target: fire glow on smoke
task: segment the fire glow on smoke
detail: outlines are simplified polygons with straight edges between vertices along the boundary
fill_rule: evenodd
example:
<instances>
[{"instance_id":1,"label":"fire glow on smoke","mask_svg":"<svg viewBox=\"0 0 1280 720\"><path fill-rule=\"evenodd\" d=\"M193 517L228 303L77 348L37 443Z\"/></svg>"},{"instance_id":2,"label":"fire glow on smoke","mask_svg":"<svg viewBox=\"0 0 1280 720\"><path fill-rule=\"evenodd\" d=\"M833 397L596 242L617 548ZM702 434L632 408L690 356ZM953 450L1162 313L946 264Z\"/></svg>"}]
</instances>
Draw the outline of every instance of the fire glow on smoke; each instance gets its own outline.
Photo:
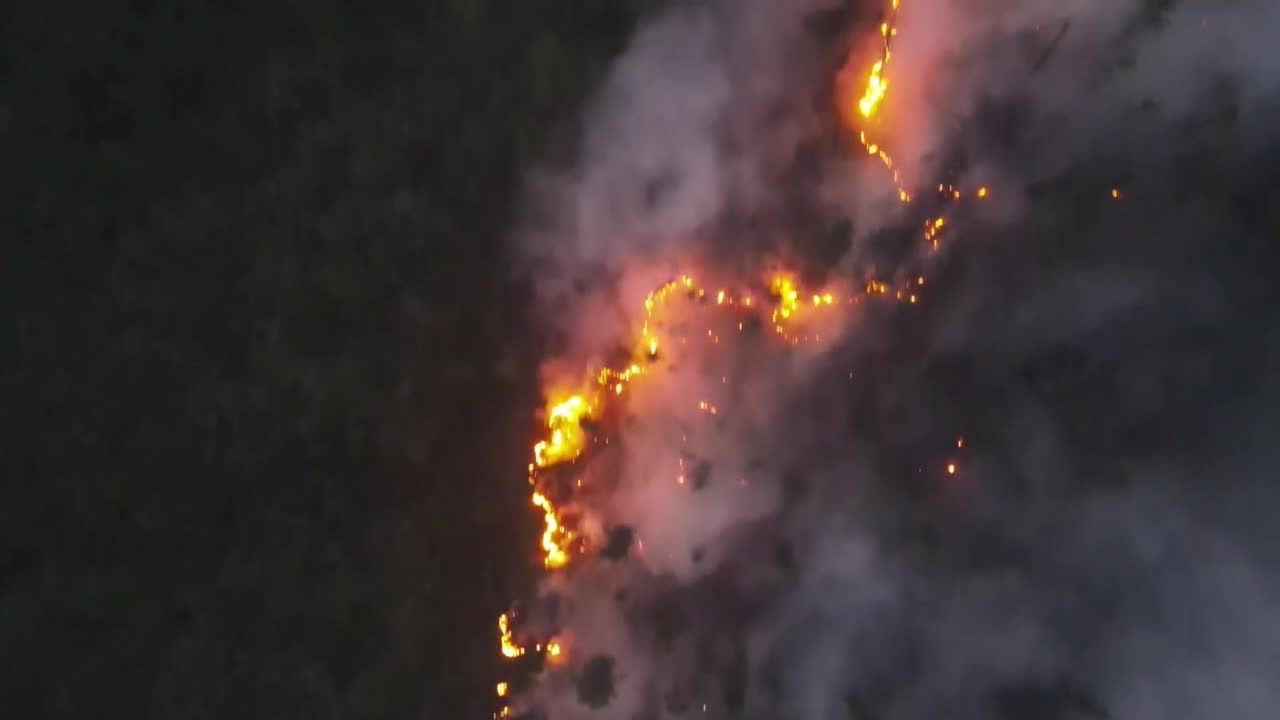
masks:
<instances>
[{"instance_id":1,"label":"fire glow on smoke","mask_svg":"<svg viewBox=\"0 0 1280 720\"><path fill-rule=\"evenodd\" d=\"M534 444L526 478L531 488L531 503L542 515L541 562L549 572L572 573L575 560L606 543L599 532L584 530L576 520L575 493L587 490L577 466L584 464L594 449L610 444L610 433L620 431L619 415L647 382L662 383L661 369L682 356L692 342L704 353L740 334L763 330L783 347L821 341L824 316L830 328L849 319L843 316L865 299L913 304L921 301L927 280L923 274L895 282L872 279L857 287L802 288L795 273L775 269L747 287L702 284L691 274L680 275L651 290L643 299L639 325L624 332L625 356L614 364L585 370L580 378L560 378L549 395L543 421L544 436ZM890 88L891 44L896 39L900 0L893 0L879 29L882 45L880 55L866 72L860 94L843 94L838 112L856 124L854 129L863 148L887 168L899 200L907 204L913 199L888 152L873 137ZM511 661L533 652L552 668L569 662L570 636L540 636L533 628L517 636L520 614L514 609L498 618L501 655ZM937 251L948 221L940 216L926 219L923 228L924 253ZM674 484L684 491L697 483L696 471L681 458L671 472ZM494 717L509 717L513 712L513 690L506 680L497 684L497 695L503 702ZM723 407L713 398L687 398L700 414L720 419ZM943 200L961 200L962 190L950 185L937 185L937 191ZM941 466L946 475L958 472L953 460ZM972 194L979 200L987 198L990 191L984 186ZM643 537L634 540L641 557L646 553ZM566 483L563 478L576 474L577 478ZM748 486L745 476L736 482Z\"/></svg>"}]
</instances>

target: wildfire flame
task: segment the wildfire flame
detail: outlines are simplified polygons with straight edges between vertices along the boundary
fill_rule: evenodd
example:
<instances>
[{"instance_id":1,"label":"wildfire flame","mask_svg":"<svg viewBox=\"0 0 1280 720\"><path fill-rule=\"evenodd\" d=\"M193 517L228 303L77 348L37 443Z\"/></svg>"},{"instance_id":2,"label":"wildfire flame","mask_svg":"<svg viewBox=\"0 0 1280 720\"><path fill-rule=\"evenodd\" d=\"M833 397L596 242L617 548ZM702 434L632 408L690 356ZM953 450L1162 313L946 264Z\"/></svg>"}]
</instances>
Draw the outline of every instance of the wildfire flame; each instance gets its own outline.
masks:
<instances>
[{"instance_id":1,"label":"wildfire flame","mask_svg":"<svg viewBox=\"0 0 1280 720\"><path fill-rule=\"evenodd\" d=\"M534 443L528 471L532 505L544 515L540 544L543 565L550 570L563 570L586 545L567 524L559 504L573 501L545 479L552 468L582 459L600 439L599 426L614 403L625 401L633 384L651 375L655 363L662 363L661 347L677 348L691 340L662 324L660 314L667 303L681 296L706 305L714 312L728 313L739 332L768 318L774 335L789 345L820 336L803 334L805 325L797 322L801 315L860 300L854 292L843 298L825 288L802 292L794 274L779 271L765 277L760 285L752 287L768 299L760 304L750 289L718 288L711 290L698 284L690 274L683 274L653 289L643 298L643 319L630 344L630 358L618 367L604 366L588 374L577 390L554 395L545 411L545 435ZM882 50L879 58L872 64L856 102L857 116L871 126L888 96L892 38L897 37L900 0L892 0L887 17L880 27ZM925 283L925 275L915 275L890 283L874 279L866 282L865 295L915 304ZM857 130L862 147L889 169L900 200L908 203L911 199L888 152L868 138L868 127ZM512 625L515 616L504 613L498 619L501 655L511 661L525 656L526 648L515 641ZM550 665L562 664L573 651L562 643L572 637L538 639L533 649ZM924 239L935 251L948 220L941 215L924 221ZM944 200L960 200L962 192L953 186L940 184L937 190ZM709 400L697 401L697 410L715 417L721 410ZM510 686L505 681L496 684L498 698L510 696ZM980 200L989 196L989 189L982 185L973 194ZM944 464L946 474L955 475L958 469L954 460ZM504 704L494 717L505 718L511 714L511 707ZM687 483L682 460L677 482L682 487ZM718 344L720 337L708 327L705 337ZM956 448L964 448L964 439L957 437ZM637 538L638 551L643 555L644 543ZM1116 188L1111 194L1118 200L1122 193Z\"/></svg>"},{"instance_id":2,"label":"wildfire flame","mask_svg":"<svg viewBox=\"0 0 1280 720\"><path fill-rule=\"evenodd\" d=\"M532 504L543 512L544 528L541 538L544 565L552 569L563 568L570 560L569 546L575 538L562 522L558 508L539 481L540 472L577 459L586 451L590 439L583 427L583 421L596 419L608 400L622 395L628 386L646 373L640 362L654 362L660 345L654 324L663 305L682 290L690 299L706 299L708 291L697 284L691 275L685 274L656 288L646 296L643 305L645 313L634 358L625 366L618 368L603 367L595 373L597 390L590 401L585 392L572 394L550 404L546 412L547 437L534 443L528 481L534 488L531 497ZM784 324L798 313L802 305L798 286L792 274L778 273L772 276L768 284L769 292L774 299L771 320L776 332L790 342L798 342L800 338L787 335ZM714 293L717 308L743 313L752 311L754 301L749 293L736 294L725 287ZM813 308L828 306L835 304L835 295L828 290L811 294ZM711 414L717 414L719 409L704 402L700 409ZM720 337L708 329L707 337L718 343ZM738 322L738 329L743 330L743 322Z\"/></svg>"},{"instance_id":3,"label":"wildfire flame","mask_svg":"<svg viewBox=\"0 0 1280 720\"><path fill-rule=\"evenodd\" d=\"M664 304L681 294L693 300L709 300L707 291L686 274L655 288L644 300L644 319L632 361L621 367L603 367L594 373L595 390L573 393L549 403L545 416L546 435L532 446L532 461L528 466L532 505L542 511L544 525L540 540L544 566L551 570L563 568L570 563L575 535L564 524L560 511L542 481L543 472L560 465L576 461L587 452L592 439L584 426L584 420L598 420L608 403L622 396L630 385L647 374L644 363L656 362L659 343L656 327L658 315ZM778 334L788 343L800 342L801 337L788 335L785 325L806 307L794 275L776 272L767 282L768 294L773 300L770 317ZM743 316L760 314L751 294L723 288L714 293L715 309ZM501 655L509 660L526 655L526 648L514 640L511 615L504 613L498 619ZM564 662L564 647L560 641L552 640L535 648L548 662ZM830 291L821 290L807 294L813 308L825 308L836 304L836 296ZM698 402L699 411L716 416L720 408L706 400ZM498 685L500 698L506 696L508 686L503 682ZM707 336L718 343L719 337L708 328ZM744 322L739 321L736 326L741 330Z\"/></svg>"},{"instance_id":4,"label":"wildfire flame","mask_svg":"<svg viewBox=\"0 0 1280 720\"><path fill-rule=\"evenodd\" d=\"M859 113L864 120L871 121L875 118L888 92L889 84L887 73L892 56L891 39L897 35L900 0L891 0L891 6L887 20L881 24L880 31L882 46L881 55L872 65L867 77L863 91L856 104ZM900 201L908 202L913 198L903 185L899 174L890 155L877 143L868 139L866 128L859 130L859 140L869 155L877 157L890 172Z\"/></svg>"},{"instance_id":5,"label":"wildfire flame","mask_svg":"<svg viewBox=\"0 0 1280 720\"><path fill-rule=\"evenodd\" d=\"M536 467L541 468L576 458L582 452L584 441L580 423L582 417L589 415L590 408L580 395L575 395L549 408L547 421L550 432L549 439L540 441L534 445L534 463Z\"/></svg>"},{"instance_id":6,"label":"wildfire flame","mask_svg":"<svg viewBox=\"0 0 1280 720\"><path fill-rule=\"evenodd\" d=\"M501 651L503 656L510 659L519 657L525 654L525 649L514 642L512 636L512 632L509 626L508 615L505 613L499 616L498 625L500 636L500 643Z\"/></svg>"}]
</instances>

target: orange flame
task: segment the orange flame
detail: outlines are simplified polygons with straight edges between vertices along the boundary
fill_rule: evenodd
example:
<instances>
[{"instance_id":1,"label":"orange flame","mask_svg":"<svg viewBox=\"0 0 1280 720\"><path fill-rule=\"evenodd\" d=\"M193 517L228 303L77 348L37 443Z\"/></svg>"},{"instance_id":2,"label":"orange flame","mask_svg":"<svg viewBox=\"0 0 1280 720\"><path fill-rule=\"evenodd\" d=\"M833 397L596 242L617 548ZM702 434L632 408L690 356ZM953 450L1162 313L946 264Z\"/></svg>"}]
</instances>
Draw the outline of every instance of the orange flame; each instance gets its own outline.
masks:
<instances>
[{"instance_id":1,"label":"orange flame","mask_svg":"<svg viewBox=\"0 0 1280 720\"><path fill-rule=\"evenodd\" d=\"M502 655L507 658L511 659L519 657L525 654L525 649L514 642L509 625L508 615L505 613L499 616L498 625L500 633L500 644Z\"/></svg>"},{"instance_id":2,"label":"orange flame","mask_svg":"<svg viewBox=\"0 0 1280 720\"><path fill-rule=\"evenodd\" d=\"M610 401L623 397L634 382L649 375L654 363L659 362L659 347L680 347L690 339L679 330L663 326L657 313L665 302L678 294L710 304L709 292L686 273L650 291L644 299L644 319L630 352L631 360L621 367L604 367L595 372L596 388L561 396L549 403L546 413L546 436L534 443L528 478L533 488L530 502L543 513L543 528L540 540L544 566L549 569L565 568L572 560L571 553L583 550L541 481L541 471L581 458L594 440L583 421L600 419ZM794 276L784 272L762 277L769 291L771 327L787 346L807 340L800 317L837 303L835 294L825 290L802 294ZM849 111L849 122L874 126L888 96L892 38L897 37L900 0L891 0L889 14L880 27L882 52L872 64L856 101L857 114L852 113L853 100L842 86L840 109ZM763 321L765 311L757 308L750 293L723 288L714 291L714 310L731 313L740 333L746 326L743 320ZM892 294L888 283L869 278L865 287L866 295L916 304L925 282L924 275L895 280ZM881 144L868 138L868 128L860 128L857 136L864 149L888 169L901 202L912 200L889 154ZM527 650L515 641L506 612L498 618L501 654L508 659L521 658ZM572 643L572 636L539 643L535 649L551 666L565 663L568 654L561 642ZM924 238L936 250L948 220L941 215L924 221ZM959 200L962 192L953 185L938 184L941 200ZM721 409L707 399L696 403L699 411L716 417ZM506 681L496 684L498 698L506 698L512 691ZM959 468L953 459L943 464L947 475L956 475ZM513 709L504 704L494 718L509 718ZM973 193L979 201L989 196L988 187L981 186ZM864 298L852 293L840 302L856 303ZM1112 199L1124 198L1120 188L1111 188ZM682 463L677 485L687 485ZM718 344L720 338L708 327L707 337ZM964 437L956 438L956 449L964 449ZM637 538L638 552L644 554L644 542Z\"/></svg>"},{"instance_id":3,"label":"orange flame","mask_svg":"<svg viewBox=\"0 0 1280 720\"><path fill-rule=\"evenodd\" d=\"M546 413L546 436L533 445L528 481L533 485L531 504L542 511L544 525L540 540L544 566L550 569L565 568L571 561L571 544L576 538L562 521L560 511L540 483L540 472L561 464L575 461L588 451L591 439L583 425L584 421L598 418L609 401L624 395L631 384L650 374L643 363L656 361L659 340L653 328L660 306L678 291L694 300L710 299L705 288L699 287L690 275L684 275L651 291L644 300L645 316L633 360L621 368L604 367L595 372L596 392L575 393L549 403ZM771 319L777 332L789 346L811 338L789 333L788 326L804 314L836 305L837 296L829 290L810 291L803 296L794 275L780 271L767 277L767 285L771 300ZM763 309L757 309L752 296L722 289L714 293L716 310L737 315L749 314L762 320ZM504 613L498 619L501 655L509 660L526 655L526 648L515 641L509 615ZM562 641L553 639L536 648L550 664L563 664L568 657ZM709 401L698 401L698 410L712 416L720 415L720 408ZM887 283L868 284L868 292L885 296L888 291ZM505 698L512 693L506 681L496 684L498 697ZM511 707L504 704L494 717L503 719L511 714ZM944 220L930 221L930 226L942 227ZM898 299L915 302L914 294L907 300L899 290ZM685 475L680 474L676 482L685 485ZM708 337L719 338L708 328ZM745 325L739 320L737 326L740 331Z\"/></svg>"},{"instance_id":4,"label":"orange flame","mask_svg":"<svg viewBox=\"0 0 1280 720\"><path fill-rule=\"evenodd\" d=\"M540 492L534 492L532 496L533 505L540 508L544 511L545 528L541 540L541 545L545 553L544 563L547 567L554 568L564 567L568 560L568 555L562 543L556 540L563 538L567 541L567 533L558 521L557 512L552 503Z\"/></svg>"},{"instance_id":5,"label":"orange flame","mask_svg":"<svg viewBox=\"0 0 1280 720\"><path fill-rule=\"evenodd\" d=\"M550 432L550 439L537 442L534 447L534 457L535 465L540 468L545 467L576 458L583 450L584 439L580 423L582 417L590 415L591 408L580 395L575 395L549 408L547 421Z\"/></svg>"},{"instance_id":6,"label":"orange flame","mask_svg":"<svg viewBox=\"0 0 1280 720\"><path fill-rule=\"evenodd\" d=\"M888 80L883 78L883 72L889 53L886 47L884 60L879 60L875 62L868 78L867 88L858 104L859 110L864 117L868 118L872 117L883 100L888 88ZM869 153L874 155L877 151L877 146L871 144L868 148Z\"/></svg>"},{"instance_id":7,"label":"orange flame","mask_svg":"<svg viewBox=\"0 0 1280 720\"><path fill-rule=\"evenodd\" d=\"M874 119L886 97L889 86L887 73L892 55L890 39L897 36L897 28L900 0L892 0L889 17L880 27L882 46L881 56L872 65L867 77L864 88L857 102L857 109L862 118L869 121ZM911 195L903 185L891 157L879 144L868 139L866 129L859 131L859 140L869 155L877 157L890 172L900 200L905 203L911 201Z\"/></svg>"}]
</instances>

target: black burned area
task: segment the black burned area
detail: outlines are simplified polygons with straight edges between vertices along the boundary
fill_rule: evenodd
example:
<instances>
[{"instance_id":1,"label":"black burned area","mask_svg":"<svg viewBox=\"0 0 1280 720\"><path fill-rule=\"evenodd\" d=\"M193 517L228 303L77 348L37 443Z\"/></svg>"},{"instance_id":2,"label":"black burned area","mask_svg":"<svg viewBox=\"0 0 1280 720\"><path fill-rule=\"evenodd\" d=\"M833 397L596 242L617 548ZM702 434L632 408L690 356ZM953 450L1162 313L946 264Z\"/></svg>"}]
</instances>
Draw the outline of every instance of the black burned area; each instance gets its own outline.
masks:
<instances>
[{"instance_id":1,"label":"black burned area","mask_svg":"<svg viewBox=\"0 0 1280 720\"><path fill-rule=\"evenodd\" d=\"M0 129L9 252L3 264L7 342L5 477L0 496L0 634L7 656L0 686L9 704L41 717L487 717L493 707L497 613L524 592L536 567L537 515L529 510L522 469L534 431L536 345L523 288L502 255L523 172L537 160L565 161L578 110L628 35L644 2L258 3L237 8L198 3L18 3L0 24Z\"/></svg>"}]
</instances>

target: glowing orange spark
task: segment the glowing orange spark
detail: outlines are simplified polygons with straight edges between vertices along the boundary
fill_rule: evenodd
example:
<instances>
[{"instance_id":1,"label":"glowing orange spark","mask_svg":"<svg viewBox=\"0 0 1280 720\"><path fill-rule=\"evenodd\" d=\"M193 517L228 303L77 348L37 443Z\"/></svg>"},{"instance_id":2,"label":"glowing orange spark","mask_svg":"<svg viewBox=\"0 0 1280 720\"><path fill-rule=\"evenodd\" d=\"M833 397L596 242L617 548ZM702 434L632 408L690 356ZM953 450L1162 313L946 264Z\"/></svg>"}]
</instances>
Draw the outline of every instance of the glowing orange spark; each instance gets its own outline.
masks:
<instances>
[{"instance_id":1,"label":"glowing orange spark","mask_svg":"<svg viewBox=\"0 0 1280 720\"><path fill-rule=\"evenodd\" d=\"M953 475L956 473L957 467L955 463L948 463L946 467L947 473Z\"/></svg>"},{"instance_id":2,"label":"glowing orange spark","mask_svg":"<svg viewBox=\"0 0 1280 720\"><path fill-rule=\"evenodd\" d=\"M508 693L509 687L507 682L499 682L496 686L496 693L498 697L505 697Z\"/></svg>"}]
</instances>

